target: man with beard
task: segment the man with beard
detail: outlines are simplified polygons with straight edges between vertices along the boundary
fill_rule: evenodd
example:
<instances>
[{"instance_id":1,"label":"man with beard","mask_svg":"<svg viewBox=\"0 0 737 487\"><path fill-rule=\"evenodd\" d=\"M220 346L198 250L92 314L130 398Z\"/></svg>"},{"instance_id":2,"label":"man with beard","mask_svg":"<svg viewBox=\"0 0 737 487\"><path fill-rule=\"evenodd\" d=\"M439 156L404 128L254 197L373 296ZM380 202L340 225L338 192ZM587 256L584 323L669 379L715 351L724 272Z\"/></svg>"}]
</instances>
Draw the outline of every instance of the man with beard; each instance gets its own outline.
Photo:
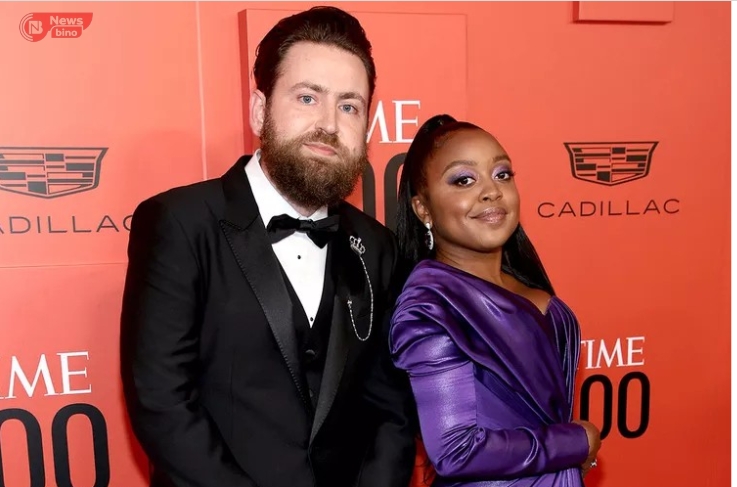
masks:
<instances>
[{"instance_id":1,"label":"man with beard","mask_svg":"<svg viewBox=\"0 0 737 487\"><path fill-rule=\"evenodd\" d=\"M343 200L351 193L367 163L366 146L368 115L376 78L370 43L357 19L338 9L323 6L282 19L259 44L254 70L257 88L250 97L250 126L261 141L261 150L240 159L223 177L161 193L140 204L133 215L121 323L121 362L125 397L132 428L151 461L151 487L408 487L414 461L414 410L408 382L389 361L386 325L398 286L396 244L390 231Z\"/></svg>"}]
</instances>

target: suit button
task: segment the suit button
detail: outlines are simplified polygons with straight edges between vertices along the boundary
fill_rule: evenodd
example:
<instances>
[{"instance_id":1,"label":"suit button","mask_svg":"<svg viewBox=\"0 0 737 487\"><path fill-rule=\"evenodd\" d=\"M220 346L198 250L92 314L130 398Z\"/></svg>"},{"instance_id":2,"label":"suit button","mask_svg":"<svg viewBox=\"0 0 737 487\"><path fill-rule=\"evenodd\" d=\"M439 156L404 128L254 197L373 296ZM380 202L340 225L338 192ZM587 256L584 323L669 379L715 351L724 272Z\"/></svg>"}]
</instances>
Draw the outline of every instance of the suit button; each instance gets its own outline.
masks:
<instances>
[{"instance_id":1,"label":"suit button","mask_svg":"<svg viewBox=\"0 0 737 487\"><path fill-rule=\"evenodd\" d=\"M305 352L307 359L312 360L316 357L316 353L315 351L311 349L307 349Z\"/></svg>"}]
</instances>

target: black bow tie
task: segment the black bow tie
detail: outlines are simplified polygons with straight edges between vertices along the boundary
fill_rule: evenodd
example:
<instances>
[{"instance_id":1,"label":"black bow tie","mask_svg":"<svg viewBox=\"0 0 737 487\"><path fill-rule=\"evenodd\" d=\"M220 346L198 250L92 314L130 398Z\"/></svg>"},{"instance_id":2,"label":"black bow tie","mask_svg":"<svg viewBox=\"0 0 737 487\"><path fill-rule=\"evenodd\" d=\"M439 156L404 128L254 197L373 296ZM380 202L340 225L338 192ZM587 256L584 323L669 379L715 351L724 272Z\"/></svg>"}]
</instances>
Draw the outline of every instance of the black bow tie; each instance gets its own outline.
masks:
<instances>
[{"instance_id":1,"label":"black bow tie","mask_svg":"<svg viewBox=\"0 0 737 487\"><path fill-rule=\"evenodd\" d=\"M318 247L322 248L327 244L339 227L339 216L335 215L315 221L311 220L296 219L285 214L272 217L267 227L267 232L271 243L273 244L292 234L296 231L304 232Z\"/></svg>"}]
</instances>

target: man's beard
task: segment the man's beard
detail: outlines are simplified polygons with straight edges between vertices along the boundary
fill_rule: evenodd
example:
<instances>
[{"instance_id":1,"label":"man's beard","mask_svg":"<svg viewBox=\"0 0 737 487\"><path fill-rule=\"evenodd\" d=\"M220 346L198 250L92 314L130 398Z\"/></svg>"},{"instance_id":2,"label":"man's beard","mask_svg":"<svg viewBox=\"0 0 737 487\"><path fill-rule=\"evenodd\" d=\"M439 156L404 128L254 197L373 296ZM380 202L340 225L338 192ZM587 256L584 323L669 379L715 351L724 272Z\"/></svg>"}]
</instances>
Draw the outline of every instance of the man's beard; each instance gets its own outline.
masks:
<instances>
[{"instance_id":1,"label":"man's beard","mask_svg":"<svg viewBox=\"0 0 737 487\"><path fill-rule=\"evenodd\" d=\"M267 111L261 136L261 162L271 181L279 192L293 203L305 208L314 209L339 202L349 196L353 191L368 163L366 142L362 144L357 153L351 153L340 141L337 135L317 131L289 140L284 140L278 137L267 107ZM305 156L300 152L303 145L311 142L325 144L333 149L337 154L331 158L325 158Z\"/></svg>"}]
</instances>

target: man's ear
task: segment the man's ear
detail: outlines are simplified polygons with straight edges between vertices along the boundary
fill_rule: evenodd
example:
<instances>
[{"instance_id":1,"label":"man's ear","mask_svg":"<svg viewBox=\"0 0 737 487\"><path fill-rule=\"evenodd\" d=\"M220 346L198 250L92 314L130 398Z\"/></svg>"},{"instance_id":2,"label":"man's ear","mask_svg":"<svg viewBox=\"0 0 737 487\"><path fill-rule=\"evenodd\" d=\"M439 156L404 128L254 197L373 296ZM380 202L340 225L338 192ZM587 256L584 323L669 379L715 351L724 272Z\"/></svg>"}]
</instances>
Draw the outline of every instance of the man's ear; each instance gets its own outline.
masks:
<instances>
[{"instance_id":1,"label":"man's ear","mask_svg":"<svg viewBox=\"0 0 737 487\"><path fill-rule=\"evenodd\" d=\"M259 90L254 90L251 94L249 102L249 120L252 131L256 137L260 137L263 129L264 122L266 111L266 96Z\"/></svg>"}]
</instances>

